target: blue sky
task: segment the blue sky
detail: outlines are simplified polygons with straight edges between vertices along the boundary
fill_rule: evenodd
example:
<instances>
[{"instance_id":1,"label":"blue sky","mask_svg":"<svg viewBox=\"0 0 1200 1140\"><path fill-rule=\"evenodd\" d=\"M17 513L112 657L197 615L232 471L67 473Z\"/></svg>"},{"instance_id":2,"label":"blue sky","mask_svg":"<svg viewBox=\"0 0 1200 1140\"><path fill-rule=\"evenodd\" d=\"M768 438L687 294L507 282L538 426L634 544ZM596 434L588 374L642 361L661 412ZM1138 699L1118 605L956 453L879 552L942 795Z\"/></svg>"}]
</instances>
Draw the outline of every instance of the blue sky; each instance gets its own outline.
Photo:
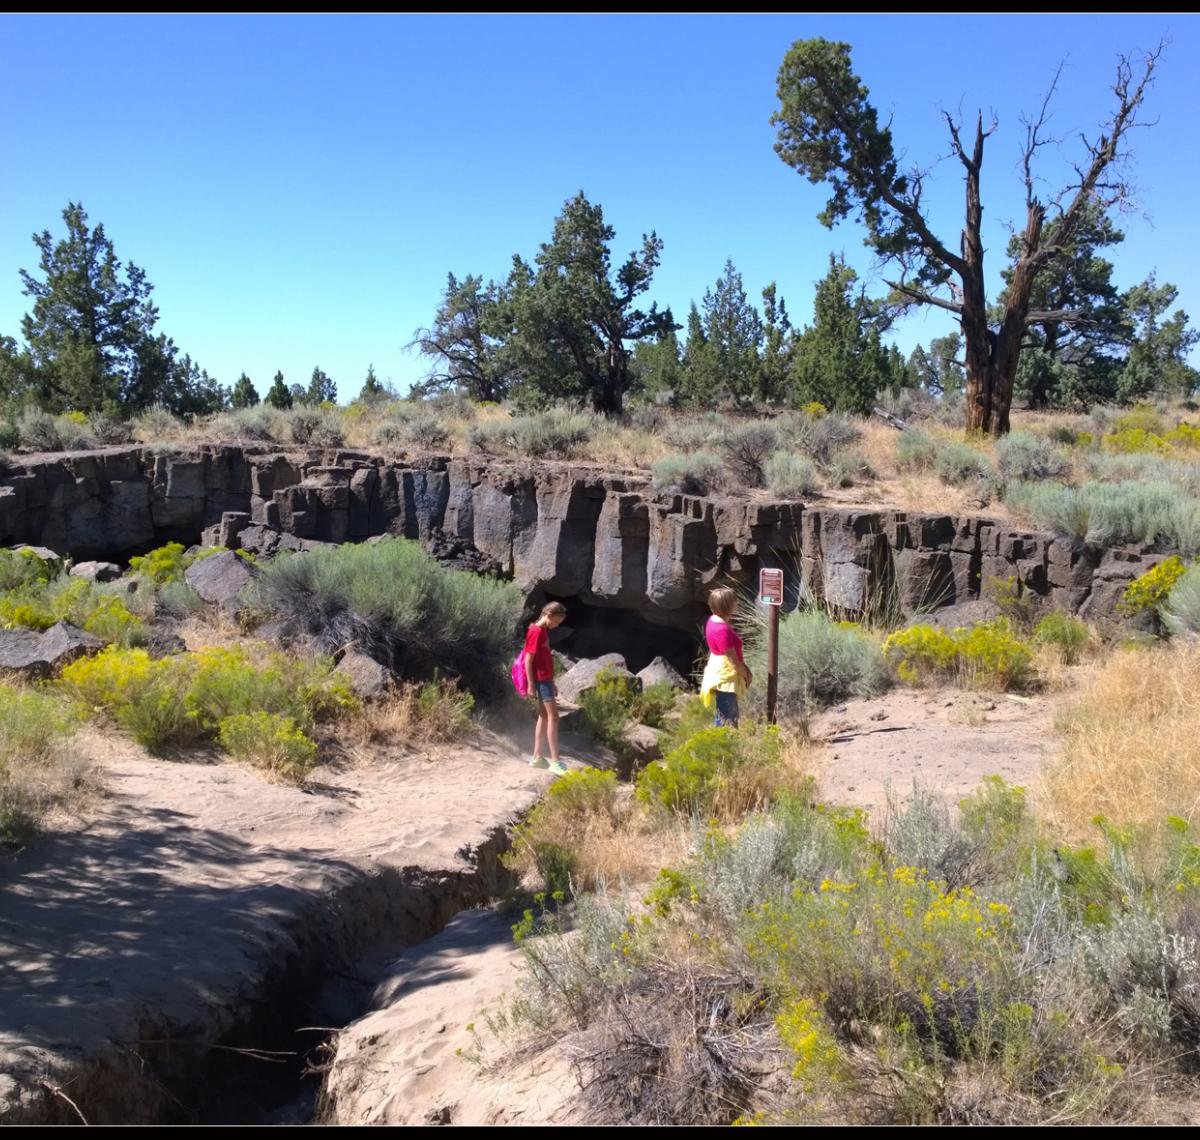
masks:
<instances>
[{"instance_id":1,"label":"blue sky","mask_svg":"<svg viewBox=\"0 0 1200 1140\"><path fill-rule=\"evenodd\" d=\"M753 299L774 279L797 326L809 320L814 286L835 250L882 291L857 224L827 230L815 220L826 194L783 164L773 151L777 69L794 40L819 36L852 44L854 66L908 158L926 165L949 152L941 109L999 118L984 160L985 238L995 294L1007 235L999 223L1020 218L1020 113L1036 110L1060 60L1065 62L1050 126L1065 142L1041 166L1052 190L1111 107L1117 54L1144 51L1170 35L1144 115L1158 123L1131 136L1139 210L1120 219L1127 241L1112 254L1119 286L1135 284L1151 270L1179 287L1179 304L1200 324L1197 111L1200 17L1193 15L323 15L88 15L0 15L0 106L6 170L0 181L0 333L17 336L28 308L17 270L37 268L34 231L63 235L61 210L73 199L105 226L119 257L145 268L160 309L159 328L226 384L244 370L262 392L277 369L304 384L317 364L337 382L342 400L356 396L369 364L403 391L426 371L426 361L403 347L432 317L449 271L503 278L516 251L531 259L565 201L582 189L615 228L614 263L654 228L665 243L651 296L683 321L731 257ZM943 161L931 179L927 199L934 232L956 247L962 218L962 180L955 162ZM899 323L891 337L905 351L951 329L948 314L932 313Z\"/></svg>"}]
</instances>

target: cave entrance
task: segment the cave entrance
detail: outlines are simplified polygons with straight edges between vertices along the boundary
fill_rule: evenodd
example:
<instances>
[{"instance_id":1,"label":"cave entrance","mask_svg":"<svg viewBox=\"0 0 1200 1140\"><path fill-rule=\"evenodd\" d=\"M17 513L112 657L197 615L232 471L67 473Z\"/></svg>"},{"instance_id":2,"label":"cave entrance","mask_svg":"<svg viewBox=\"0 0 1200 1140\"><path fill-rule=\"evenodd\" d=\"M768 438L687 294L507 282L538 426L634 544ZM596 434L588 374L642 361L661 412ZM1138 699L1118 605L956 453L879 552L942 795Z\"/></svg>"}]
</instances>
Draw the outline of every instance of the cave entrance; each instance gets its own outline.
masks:
<instances>
[{"instance_id":1,"label":"cave entrance","mask_svg":"<svg viewBox=\"0 0 1200 1140\"><path fill-rule=\"evenodd\" d=\"M559 601L567 608L567 616L563 624L550 634L552 647L573 658L595 658L611 653L622 654L630 671L635 673L650 664L655 657L664 657L684 678L693 675L704 652L703 625L706 613L697 608L695 613L680 614L680 625L665 625L650 621L638 611L590 605L575 597L557 597L545 595L544 602ZM682 623L694 621L694 629L682 628Z\"/></svg>"}]
</instances>

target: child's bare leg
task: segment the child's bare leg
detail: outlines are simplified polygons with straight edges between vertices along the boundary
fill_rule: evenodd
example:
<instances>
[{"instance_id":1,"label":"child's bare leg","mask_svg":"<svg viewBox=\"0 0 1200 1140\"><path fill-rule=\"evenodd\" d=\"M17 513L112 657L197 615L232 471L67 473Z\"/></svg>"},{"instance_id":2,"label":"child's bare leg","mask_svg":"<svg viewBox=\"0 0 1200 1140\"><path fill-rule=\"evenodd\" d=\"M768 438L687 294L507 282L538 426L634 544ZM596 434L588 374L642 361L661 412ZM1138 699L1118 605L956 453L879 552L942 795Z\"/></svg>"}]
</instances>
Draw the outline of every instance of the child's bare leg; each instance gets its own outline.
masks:
<instances>
[{"instance_id":1,"label":"child's bare leg","mask_svg":"<svg viewBox=\"0 0 1200 1140\"><path fill-rule=\"evenodd\" d=\"M537 705L537 718L535 722L534 732L533 755L537 757L543 755L543 745L546 734L547 721L546 706L542 701L538 700Z\"/></svg>"},{"instance_id":2,"label":"child's bare leg","mask_svg":"<svg viewBox=\"0 0 1200 1140\"><path fill-rule=\"evenodd\" d=\"M546 719L545 727L548 746L551 760L555 761L559 760L559 713L555 701L543 703L542 707L545 711Z\"/></svg>"}]
</instances>

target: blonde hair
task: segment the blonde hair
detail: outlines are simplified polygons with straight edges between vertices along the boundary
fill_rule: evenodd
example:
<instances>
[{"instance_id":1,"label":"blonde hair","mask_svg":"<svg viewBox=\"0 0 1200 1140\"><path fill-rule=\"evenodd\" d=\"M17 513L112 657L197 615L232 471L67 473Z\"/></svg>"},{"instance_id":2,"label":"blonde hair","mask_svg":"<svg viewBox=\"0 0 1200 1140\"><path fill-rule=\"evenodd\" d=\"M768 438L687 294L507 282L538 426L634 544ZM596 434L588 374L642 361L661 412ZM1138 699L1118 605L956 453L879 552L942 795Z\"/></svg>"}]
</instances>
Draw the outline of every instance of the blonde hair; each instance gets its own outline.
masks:
<instances>
[{"instance_id":1,"label":"blonde hair","mask_svg":"<svg viewBox=\"0 0 1200 1140\"><path fill-rule=\"evenodd\" d=\"M708 604L711 612L719 617L726 618L733 614L737 605L737 595L733 589L726 587L719 587L710 592L708 599Z\"/></svg>"},{"instance_id":2,"label":"blonde hair","mask_svg":"<svg viewBox=\"0 0 1200 1140\"><path fill-rule=\"evenodd\" d=\"M544 605L540 613L539 618L544 618L560 616L565 617L567 613L567 609L561 602L553 601Z\"/></svg>"}]
</instances>

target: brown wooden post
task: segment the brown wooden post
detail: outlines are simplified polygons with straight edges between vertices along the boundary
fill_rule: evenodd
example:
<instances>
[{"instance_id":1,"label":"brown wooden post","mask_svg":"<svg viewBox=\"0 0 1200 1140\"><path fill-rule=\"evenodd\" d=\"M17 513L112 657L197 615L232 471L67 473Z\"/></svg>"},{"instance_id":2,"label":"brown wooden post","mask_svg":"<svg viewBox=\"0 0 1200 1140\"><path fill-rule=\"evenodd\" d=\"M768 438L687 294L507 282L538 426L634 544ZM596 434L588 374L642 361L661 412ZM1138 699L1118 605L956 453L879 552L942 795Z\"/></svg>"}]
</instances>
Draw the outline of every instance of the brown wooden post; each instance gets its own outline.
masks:
<instances>
[{"instance_id":1,"label":"brown wooden post","mask_svg":"<svg viewBox=\"0 0 1200 1140\"><path fill-rule=\"evenodd\" d=\"M778 643L779 611L783 601L783 571L779 569L761 569L760 573L759 592L761 602L767 605L767 718L769 724L775 724L778 680Z\"/></svg>"}]
</instances>

